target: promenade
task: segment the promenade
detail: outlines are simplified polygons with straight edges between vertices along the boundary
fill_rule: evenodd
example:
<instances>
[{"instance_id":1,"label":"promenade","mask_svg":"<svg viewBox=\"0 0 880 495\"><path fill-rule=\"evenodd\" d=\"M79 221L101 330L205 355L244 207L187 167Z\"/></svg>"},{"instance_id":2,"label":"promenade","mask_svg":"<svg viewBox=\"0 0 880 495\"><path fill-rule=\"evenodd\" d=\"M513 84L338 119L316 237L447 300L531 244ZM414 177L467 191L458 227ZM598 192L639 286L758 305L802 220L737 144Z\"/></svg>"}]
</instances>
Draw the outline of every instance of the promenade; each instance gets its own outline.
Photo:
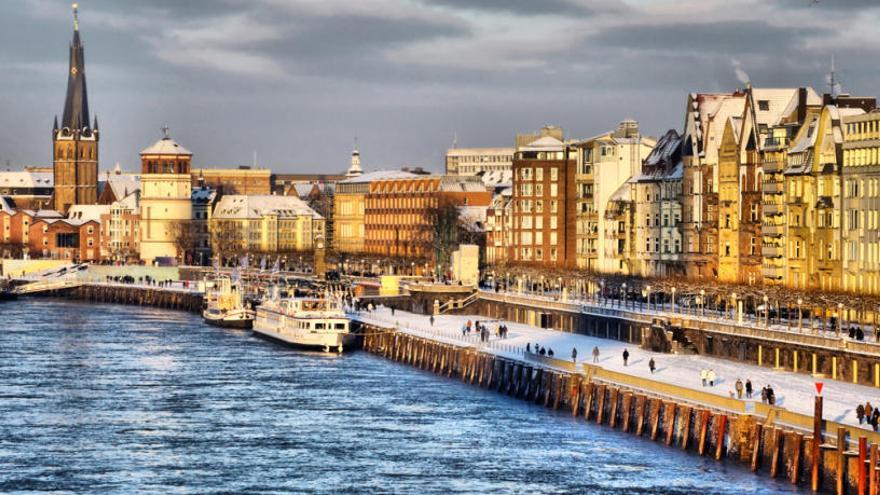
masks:
<instances>
[{"instance_id":1,"label":"promenade","mask_svg":"<svg viewBox=\"0 0 880 495\"><path fill-rule=\"evenodd\" d=\"M649 379L729 398L737 379L751 380L755 390L754 399L743 404L746 411L753 409L756 402L760 404L760 389L769 384L775 391L778 406L803 415L812 415L815 395L815 379L809 375L801 374L698 355L680 355L655 353L621 342L539 328L507 321L491 320L478 316L462 315L438 315L432 327L428 317L397 310L392 316L390 308L380 307L371 312L361 312L353 317L358 320L378 326L397 329L410 334L446 343L477 348L484 352L551 367L546 359L525 353L526 344L537 345L553 350L557 359L571 362L572 348L577 349L577 365L592 362L591 350L598 346L600 353L597 365L603 369ZM859 425L854 412L858 404L869 400L874 405L880 404L880 391L872 387L825 379L823 388L825 419L849 425ZM468 320L472 322L479 320L489 327L491 336L488 343L481 342L476 332L464 337L461 330ZM700 376L701 369L713 369L718 377L714 387L702 386ZM506 325L509 330L506 340L495 336L495 330L500 323ZM624 366L622 356L624 349L630 351L628 366ZM656 371L653 375L647 366L652 357L656 362Z\"/></svg>"}]
</instances>

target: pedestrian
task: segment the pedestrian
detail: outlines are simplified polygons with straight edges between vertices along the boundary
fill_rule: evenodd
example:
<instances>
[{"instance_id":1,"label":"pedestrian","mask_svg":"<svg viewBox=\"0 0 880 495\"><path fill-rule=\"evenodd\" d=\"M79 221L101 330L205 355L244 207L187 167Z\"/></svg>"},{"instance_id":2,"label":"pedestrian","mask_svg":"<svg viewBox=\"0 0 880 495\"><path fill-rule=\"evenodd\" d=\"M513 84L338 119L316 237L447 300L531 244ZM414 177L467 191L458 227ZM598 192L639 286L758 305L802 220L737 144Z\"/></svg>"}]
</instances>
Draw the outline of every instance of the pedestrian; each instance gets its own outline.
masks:
<instances>
[{"instance_id":1,"label":"pedestrian","mask_svg":"<svg viewBox=\"0 0 880 495\"><path fill-rule=\"evenodd\" d=\"M871 418L872 414L873 414L874 408L868 400L865 405L865 412L866 420Z\"/></svg>"},{"instance_id":2,"label":"pedestrian","mask_svg":"<svg viewBox=\"0 0 880 495\"><path fill-rule=\"evenodd\" d=\"M554 353L551 347L549 350L548 348L548 357L553 357L554 355Z\"/></svg>"},{"instance_id":3,"label":"pedestrian","mask_svg":"<svg viewBox=\"0 0 880 495\"><path fill-rule=\"evenodd\" d=\"M752 383L749 378L748 380L747 378L745 385L746 396L748 399L752 399L753 389Z\"/></svg>"},{"instance_id":4,"label":"pedestrian","mask_svg":"<svg viewBox=\"0 0 880 495\"><path fill-rule=\"evenodd\" d=\"M571 353L573 363L576 363L577 359L577 349L575 348L572 349L572 355Z\"/></svg>"},{"instance_id":5,"label":"pedestrian","mask_svg":"<svg viewBox=\"0 0 880 495\"><path fill-rule=\"evenodd\" d=\"M627 349L624 349L623 354L622 354L624 366L627 366L628 359L629 357L629 353Z\"/></svg>"},{"instance_id":6,"label":"pedestrian","mask_svg":"<svg viewBox=\"0 0 880 495\"><path fill-rule=\"evenodd\" d=\"M878 420L880 420L880 410L879 410L875 408L871 417L871 421L870 421L873 431L876 432L878 431Z\"/></svg>"},{"instance_id":7,"label":"pedestrian","mask_svg":"<svg viewBox=\"0 0 880 495\"><path fill-rule=\"evenodd\" d=\"M763 386L761 393L761 397L762 403L768 403L768 391L766 385L764 388Z\"/></svg>"},{"instance_id":8,"label":"pedestrian","mask_svg":"<svg viewBox=\"0 0 880 495\"><path fill-rule=\"evenodd\" d=\"M391 314L393 317L395 313L395 308L393 307L390 308Z\"/></svg>"},{"instance_id":9,"label":"pedestrian","mask_svg":"<svg viewBox=\"0 0 880 495\"><path fill-rule=\"evenodd\" d=\"M739 377L735 383L735 388L737 396L738 399L742 399L744 387L743 383Z\"/></svg>"},{"instance_id":10,"label":"pedestrian","mask_svg":"<svg viewBox=\"0 0 880 495\"><path fill-rule=\"evenodd\" d=\"M526 350L527 353L531 353L531 344L529 343L527 343Z\"/></svg>"},{"instance_id":11,"label":"pedestrian","mask_svg":"<svg viewBox=\"0 0 880 495\"><path fill-rule=\"evenodd\" d=\"M462 335L464 338L467 334L467 330L468 330L466 325L462 325L462 330L461 328Z\"/></svg>"},{"instance_id":12,"label":"pedestrian","mask_svg":"<svg viewBox=\"0 0 880 495\"><path fill-rule=\"evenodd\" d=\"M654 374L656 368L655 361L652 356L652 358L649 361L648 365L650 370L651 374Z\"/></svg>"},{"instance_id":13,"label":"pedestrian","mask_svg":"<svg viewBox=\"0 0 880 495\"><path fill-rule=\"evenodd\" d=\"M710 387L714 387L714 383L716 379L716 374L713 369L709 369L707 376L709 383Z\"/></svg>"},{"instance_id":14,"label":"pedestrian","mask_svg":"<svg viewBox=\"0 0 880 495\"><path fill-rule=\"evenodd\" d=\"M429 318L430 325L433 327L435 320L434 316L432 314Z\"/></svg>"},{"instance_id":15,"label":"pedestrian","mask_svg":"<svg viewBox=\"0 0 880 495\"><path fill-rule=\"evenodd\" d=\"M599 359L599 356L600 352L598 346L594 346L593 350L592 351L593 363L597 363Z\"/></svg>"},{"instance_id":16,"label":"pedestrian","mask_svg":"<svg viewBox=\"0 0 880 495\"><path fill-rule=\"evenodd\" d=\"M770 405L775 405L775 393L773 389L770 385L767 385L767 403Z\"/></svg>"},{"instance_id":17,"label":"pedestrian","mask_svg":"<svg viewBox=\"0 0 880 495\"><path fill-rule=\"evenodd\" d=\"M708 376L708 370L704 368L700 371L701 382L702 380L702 385L704 388L707 384Z\"/></svg>"},{"instance_id":18,"label":"pedestrian","mask_svg":"<svg viewBox=\"0 0 880 495\"><path fill-rule=\"evenodd\" d=\"M546 355L546 351L545 348L541 347L540 350L539 354L542 356Z\"/></svg>"},{"instance_id":19,"label":"pedestrian","mask_svg":"<svg viewBox=\"0 0 880 495\"><path fill-rule=\"evenodd\" d=\"M860 425L864 423L865 415L865 409L864 405L860 404L856 407L856 414L858 421Z\"/></svg>"}]
</instances>

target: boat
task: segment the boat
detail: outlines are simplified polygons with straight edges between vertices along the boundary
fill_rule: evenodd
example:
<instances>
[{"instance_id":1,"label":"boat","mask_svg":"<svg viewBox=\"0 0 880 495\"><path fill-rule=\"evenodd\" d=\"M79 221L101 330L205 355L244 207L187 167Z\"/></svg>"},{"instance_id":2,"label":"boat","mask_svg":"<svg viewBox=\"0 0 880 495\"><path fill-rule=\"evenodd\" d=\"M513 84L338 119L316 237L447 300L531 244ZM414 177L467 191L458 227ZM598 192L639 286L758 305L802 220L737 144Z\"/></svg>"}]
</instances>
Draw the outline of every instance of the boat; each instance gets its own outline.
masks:
<instances>
[{"instance_id":1,"label":"boat","mask_svg":"<svg viewBox=\"0 0 880 495\"><path fill-rule=\"evenodd\" d=\"M257 307L253 330L256 334L294 346L326 352L341 352L354 346L357 337L351 330L351 323L340 302L328 296L303 298L295 297L279 298L276 290L274 295Z\"/></svg>"},{"instance_id":2,"label":"boat","mask_svg":"<svg viewBox=\"0 0 880 495\"><path fill-rule=\"evenodd\" d=\"M255 312L244 299L238 286L232 283L231 279L227 277L221 277L214 281L214 289L206 291L206 306L202 313L204 321L210 325L227 328L251 329L255 318Z\"/></svg>"}]
</instances>

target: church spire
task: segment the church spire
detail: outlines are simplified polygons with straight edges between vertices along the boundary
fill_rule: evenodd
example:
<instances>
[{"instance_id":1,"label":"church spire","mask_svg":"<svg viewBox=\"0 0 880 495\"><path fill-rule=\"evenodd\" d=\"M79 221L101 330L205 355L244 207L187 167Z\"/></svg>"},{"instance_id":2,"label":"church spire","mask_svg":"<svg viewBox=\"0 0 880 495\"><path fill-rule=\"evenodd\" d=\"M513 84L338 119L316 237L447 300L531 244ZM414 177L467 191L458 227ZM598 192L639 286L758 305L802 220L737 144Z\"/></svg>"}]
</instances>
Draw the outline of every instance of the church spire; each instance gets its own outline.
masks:
<instances>
[{"instance_id":1,"label":"church spire","mask_svg":"<svg viewBox=\"0 0 880 495\"><path fill-rule=\"evenodd\" d=\"M71 132L81 132L85 129L86 133L90 133L89 126L90 121L89 114L84 64L84 49L80 39L78 13L78 4L74 3L73 8L74 31L69 54L68 86L62 120L61 127L66 128Z\"/></svg>"}]
</instances>

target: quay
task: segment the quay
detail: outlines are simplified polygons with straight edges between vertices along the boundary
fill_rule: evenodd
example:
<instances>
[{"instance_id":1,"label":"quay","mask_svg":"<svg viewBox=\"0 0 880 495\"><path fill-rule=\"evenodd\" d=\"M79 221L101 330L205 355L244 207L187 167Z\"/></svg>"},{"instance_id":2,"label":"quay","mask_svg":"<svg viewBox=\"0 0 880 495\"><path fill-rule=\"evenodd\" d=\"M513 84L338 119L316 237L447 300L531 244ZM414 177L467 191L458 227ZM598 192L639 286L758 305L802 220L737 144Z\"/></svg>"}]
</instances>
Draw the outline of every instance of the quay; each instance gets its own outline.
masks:
<instances>
[{"instance_id":1,"label":"quay","mask_svg":"<svg viewBox=\"0 0 880 495\"><path fill-rule=\"evenodd\" d=\"M13 294L25 296L58 297L96 303L109 303L144 306L200 313L203 309L204 295L195 282L189 283L179 282L165 285L151 284L133 284L65 279L63 280L50 280L25 283L14 288Z\"/></svg>"},{"instance_id":2,"label":"quay","mask_svg":"<svg viewBox=\"0 0 880 495\"><path fill-rule=\"evenodd\" d=\"M439 375L460 380L556 410L564 410L590 421L715 459L744 464L754 471L818 491L837 493L877 493L880 488L878 465L879 434L853 423L852 407L871 388L856 384L835 384L833 396L826 388L825 397L814 399L809 391L813 384L808 376L763 369L755 366L727 363L720 359L652 353L630 346L630 366L623 368L619 352L627 343L556 331L472 315L440 315L432 327L427 316L381 308L354 316L362 325L365 351ZM781 407L732 398L727 393L734 379L751 375L758 390L766 383L773 383L779 392ZM500 323L510 326L510 339L492 337L487 344L475 336L462 336L461 323L469 319L482 321L493 330ZM699 386L699 365L714 366L723 385L709 391ZM554 348L556 359L525 352L526 342ZM593 344L602 348L599 363L588 362ZM652 376L647 367L648 355L658 360L658 373ZM572 345L577 345L579 360L568 359ZM691 360L696 368L684 365ZM852 401L847 413L847 401Z\"/></svg>"}]
</instances>

